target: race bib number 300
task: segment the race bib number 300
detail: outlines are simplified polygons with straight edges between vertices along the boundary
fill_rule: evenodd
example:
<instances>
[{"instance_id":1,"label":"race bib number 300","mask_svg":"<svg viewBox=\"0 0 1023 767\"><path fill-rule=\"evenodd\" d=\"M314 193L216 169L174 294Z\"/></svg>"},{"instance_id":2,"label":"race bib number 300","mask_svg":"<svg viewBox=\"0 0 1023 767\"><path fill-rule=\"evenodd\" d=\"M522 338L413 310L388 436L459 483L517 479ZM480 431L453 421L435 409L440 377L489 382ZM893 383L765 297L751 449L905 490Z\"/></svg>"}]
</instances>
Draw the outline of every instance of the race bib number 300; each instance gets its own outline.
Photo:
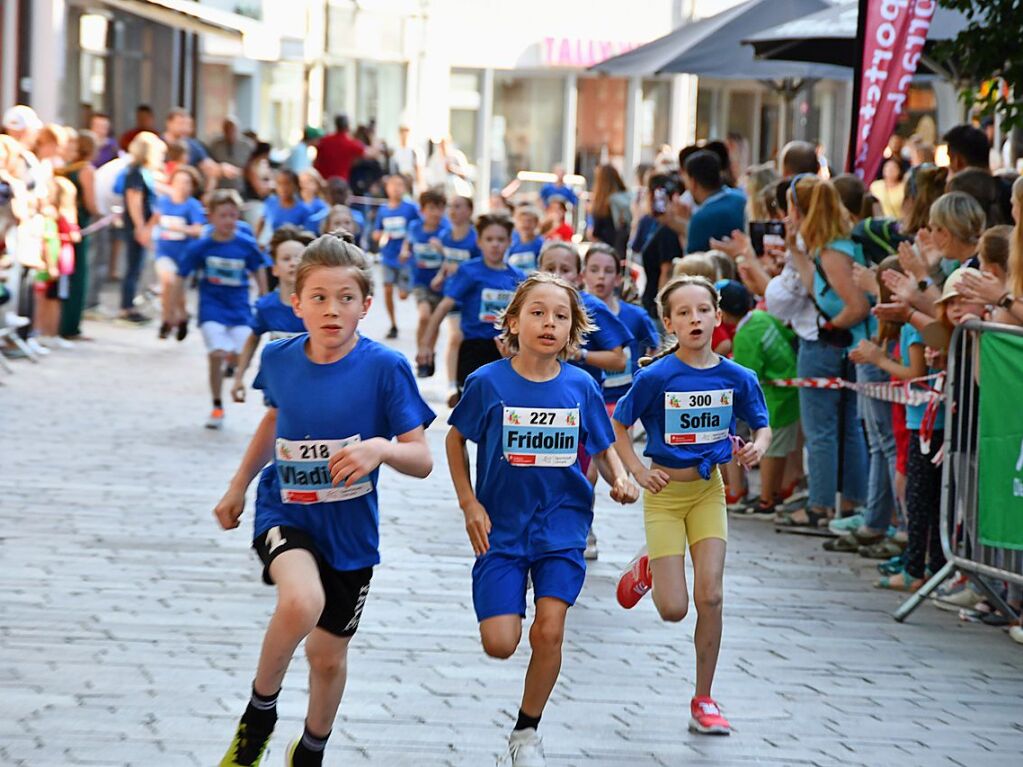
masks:
<instances>
[{"instance_id":1,"label":"race bib number 300","mask_svg":"<svg viewBox=\"0 0 1023 767\"><path fill-rule=\"evenodd\" d=\"M732 415L733 390L727 390L688 392L665 392L665 443L670 446L712 443L727 439Z\"/></svg>"},{"instance_id":2,"label":"race bib number 300","mask_svg":"<svg viewBox=\"0 0 1023 767\"><path fill-rule=\"evenodd\" d=\"M515 291L511 290L502 290L490 288L484 288L481 292L479 318L479 322L490 324L497 322L500 315L507 307L511 301Z\"/></svg>"},{"instance_id":3,"label":"race bib number 300","mask_svg":"<svg viewBox=\"0 0 1023 767\"><path fill-rule=\"evenodd\" d=\"M349 500L372 492L373 486L368 476L348 487L333 486L328 463L330 456L346 446L360 441L360 436L356 436L338 440L306 440L296 441L277 439L275 445L275 463L280 484L282 502L297 504L311 504Z\"/></svg>"},{"instance_id":4,"label":"race bib number 300","mask_svg":"<svg viewBox=\"0 0 1023 767\"><path fill-rule=\"evenodd\" d=\"M549 409L531 409L505 406L503 410L503 423L502 436L504 457L511 466L568 467L576 462L579 443L579 408Z\"/></svg>"}]
</instances>

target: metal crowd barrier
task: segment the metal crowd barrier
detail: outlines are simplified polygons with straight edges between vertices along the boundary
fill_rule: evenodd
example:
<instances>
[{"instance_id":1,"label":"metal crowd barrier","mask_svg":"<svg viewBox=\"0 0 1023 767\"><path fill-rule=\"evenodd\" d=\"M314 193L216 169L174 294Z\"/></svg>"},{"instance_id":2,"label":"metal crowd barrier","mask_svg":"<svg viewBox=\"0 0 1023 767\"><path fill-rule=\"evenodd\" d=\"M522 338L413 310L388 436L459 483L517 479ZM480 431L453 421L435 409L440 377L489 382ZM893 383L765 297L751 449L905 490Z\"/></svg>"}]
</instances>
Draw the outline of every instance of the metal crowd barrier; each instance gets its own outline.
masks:
<instances>
[{"instance_id":1,"label":"metal crowd barrier","mask_svg":"<svg viewBox=\"0 0 1023 767\"><path fill-rule=\"evenodd\" d=\"M1023 328L973 320L954 329L948 355L940 519L941 541L947 563L897 609L893 617L901 623L957 569L969 577L982 595L1005 615L1015 620L1016 614L992 583L1005 581L1019 589L1023 586Z\"/></svg>"}]
</instances>

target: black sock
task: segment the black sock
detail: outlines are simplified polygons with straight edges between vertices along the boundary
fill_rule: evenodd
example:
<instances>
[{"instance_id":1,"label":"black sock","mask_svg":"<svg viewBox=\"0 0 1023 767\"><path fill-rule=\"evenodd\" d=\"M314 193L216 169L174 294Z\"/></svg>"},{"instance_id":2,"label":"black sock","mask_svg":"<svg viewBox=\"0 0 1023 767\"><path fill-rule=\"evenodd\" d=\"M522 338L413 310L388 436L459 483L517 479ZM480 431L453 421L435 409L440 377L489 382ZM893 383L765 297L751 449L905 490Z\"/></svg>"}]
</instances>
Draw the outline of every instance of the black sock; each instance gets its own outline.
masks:
<instances>
[{"instance_id":1,"label":"black sock","mask_svg":"<svg viewBox=\"0 0 1023 767\"><path fill-rule=\"evenodd\" d=\"M277 719L276 707L280 689L268 697L258 693L253 686L250 700L241 721L246 724L263 729L273 729Z\"/></svg>"},{"instance_id":2,"label":"black sock","mask_svg":"<svg viewBox=\"0 0 1023 767\"><path fill-rule=\"evenodd\" d=\"M222 400L220 399L215 399L214 398L213 403L214 408L222 408Z\"/></svg>"},{"instance_id":3,"label":"black sock","mask_svg":"<svg viewBox=\"0 0 1023 767\"><path fill-rule=\"evenodd\" d=\"M518 714L518 718L514 730L516 731L530 728L537 729L542 715L541 716L533 717L527 715L520 709Z\"/></svg>"},{"instance_id":4,"label":"black sock","mask_svg":"<svg viewBox=\"0 0 1023 767\"><path fill-rule=\"evenodd\" d=\"M302 737L294 751L292 764L296 767L321 767L324 749L331 733L329 732L323 737L313 734L306 725Z\"/></svg>"}]
</instances>

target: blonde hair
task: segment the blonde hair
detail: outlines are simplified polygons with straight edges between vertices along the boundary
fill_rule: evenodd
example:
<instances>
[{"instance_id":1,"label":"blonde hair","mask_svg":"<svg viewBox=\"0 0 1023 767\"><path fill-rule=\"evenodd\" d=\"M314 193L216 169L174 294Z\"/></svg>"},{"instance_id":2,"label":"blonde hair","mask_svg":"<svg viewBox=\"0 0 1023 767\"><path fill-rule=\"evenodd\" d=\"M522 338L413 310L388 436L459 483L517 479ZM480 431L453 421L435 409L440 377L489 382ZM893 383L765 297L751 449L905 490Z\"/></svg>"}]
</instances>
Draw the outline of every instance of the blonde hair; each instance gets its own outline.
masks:
<instances>
[{"instance_id":1,"label":"blonde hair","mask_svg":"<svg viewBox=\"0 0 1023 767\"><path fill-rule=\"evenodd\" d=\"M129 145L128 151L132 158L133 164L143 167L154 169L162 163L167 151L167 145L159 136L148 131L143 131L135 136Z\"/></svg>"},{"instance_id":2,"label":"blonde hair","mask_svg":"<svg viewBox=\"0 0 1023 767\"><path fill-rule=\"evenodd\" d=\"M931 227L940 227L946 229L955 239L968 244L977 244L986 224L986 215L978 202L971 196L963 192L949 192L938 198L931 207L929 222Z\"/></svg>"},{"instance_id":3,"label":"blonde hair","mask_svg":"<svg viewBox=\"0 0 1023 767\"><path fill-rule=\"evenodd\" d=\"M545 272L535 272L519 284L511 301L496 323L501 331L499 338L514 354L519 351L518 335L510 330L510 320L519 316L530 290L541 285L551 285L564 289L569 297L571 320L571 327L567 344L558 354L559 359L565 360L574 355L583 342L584 337L598 329L589 316L575 287L559 276Z\"/></svg>"},{"instance_id":4,"label":"blonde hair","mask_svg":"<svg viewBox=\"0 0 1023 767\"><path fill-rule=\"evenodd\" d=\"M808 175L794 178L791 189L794 202L803 216L800 231L808 252L812 254L837 239L848 238L852 229L852 222L848 211L843 204L837 189L831 182L815 176Z\"/></svg>"},{"instance_id":5,"label":"blonde hair","mask_svg":"<svg viewBox=\"0 0 1023 767\"><path fill-rule=\"evenodd\" d=\"M1010 245L1009 270L1009 282L1014 295L1023 295L1023 221L1017 221L1013 227ZM1011 188L1012 200L1018 209L1023 211L1023 176L1015 180Z\"/></svg>"},{"instance_id":6,"label":"blonde hair","mask_svg":"<svg viewBox=\"0 0 1023 767\"><path fill-rule=\"evenodd\" d=\"M710 295L715 312L719 308L720 296L712 281L706 277L699 275L684 274L674 277L666 283L657 296L657 304L660 317L662 321L670 315L670 297L677 290L683 287L694 285L706 289ZM638 362L639 367L645 367L662 358L676 352L680 348L677 339L673 342L664 346L661 351L651 357L641 357Z\"/></svg>"},{"instance_id":7,"label":"blonde hair","mask_svg":"<svg viewBox=\"0 0 1023 767\"><path fill-rule=\"evenodd\" d=\"M56 175L52 180L53 185L53 201L61 216L70 223L78 224L77 205L77 189L70 179Z\"/></svg>"},{"instance_id":8,"label":"blonde hair","mask_svg":"<svg viewBox=\"0 0 1023 767\"><path fill-rule=\"evenodd\" d=\"M773 163L765 163L749 168L745 185L747 197L747 220L752 221L768 220L772 218L771 212L768 208L766 201L762 196L762 192L780 179Z\"/></svg>"},{"instance_id":9,"label":"blonde hair","mask_svg":"<svg viewBox=\"0 0 1023 767\"><path fill-rule=\"evenodd\" d=\"M673 277L690 276L698 276L714 282L717 278L717 267L713 260L704 252L695 252L687 255L677 260L673 268Z\"/></svg>"},{"instance_id":10,"label":"blonde hair","mask_svg":"<svg viewBox=\"0 0 1023 767\"><path fill-rule=\"evenodd\" d=\"M365 298L373 294L373 264L362 249L355 245L353 236L348 231L338 230L321 236L312 241L304 251L296 271L295 282L295 294L301 295L303 284L311 272L318 268L350 268L354 271L356 280Z\"/></svg>"}]
</instances>

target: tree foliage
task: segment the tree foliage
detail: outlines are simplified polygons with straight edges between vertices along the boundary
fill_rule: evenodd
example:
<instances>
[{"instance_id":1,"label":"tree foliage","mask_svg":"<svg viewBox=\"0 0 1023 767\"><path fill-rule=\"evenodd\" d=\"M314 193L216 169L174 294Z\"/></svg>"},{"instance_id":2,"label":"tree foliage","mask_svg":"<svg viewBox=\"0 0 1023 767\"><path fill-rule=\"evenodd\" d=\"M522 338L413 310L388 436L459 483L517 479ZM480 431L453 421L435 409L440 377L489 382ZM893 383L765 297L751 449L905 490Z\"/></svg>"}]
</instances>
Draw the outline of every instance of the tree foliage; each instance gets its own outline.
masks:
<instances>
[{"instance_id":1,"label":"tree foliage","mask_svg":"<svg viewBox=\"0 0 1023 767\"><path fill-rule=\"evenodd\" d=\"M999 113L1004 127L1023 127L1023 34L1023 2L1019 0L937 0L940 6L963 13L970 22L954 39L940 43L935 48L934 55L955 73L961 88L961 96L968 106L986 115ZM1000 79L1005 87L981 87L993 79Z\"/></svg>"}]
</instances>

